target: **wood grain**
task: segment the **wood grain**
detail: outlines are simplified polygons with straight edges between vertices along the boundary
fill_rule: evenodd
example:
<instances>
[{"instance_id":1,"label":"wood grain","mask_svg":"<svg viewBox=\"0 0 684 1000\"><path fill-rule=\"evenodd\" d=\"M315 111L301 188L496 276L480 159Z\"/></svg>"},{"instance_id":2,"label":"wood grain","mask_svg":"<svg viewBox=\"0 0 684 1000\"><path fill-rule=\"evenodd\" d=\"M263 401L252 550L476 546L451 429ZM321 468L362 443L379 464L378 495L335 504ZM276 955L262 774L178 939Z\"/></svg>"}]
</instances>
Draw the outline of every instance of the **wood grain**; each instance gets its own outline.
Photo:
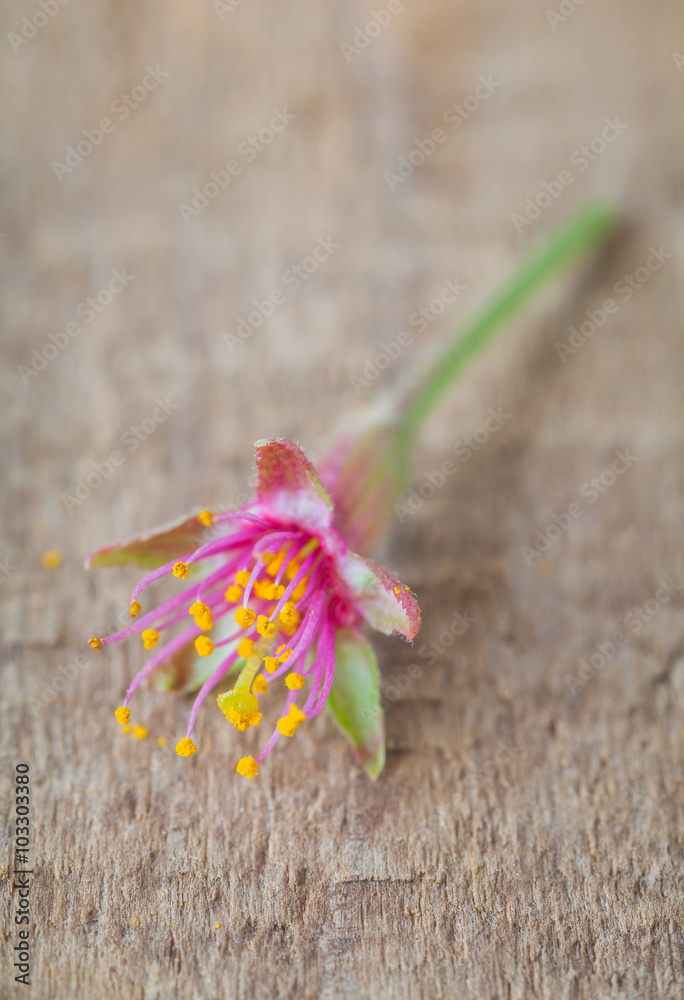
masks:
<instances>
[{"instance_id":1,"label":"wood grain","mask_svg":"<svg viewBox=\"0 0 684 1000\"><path fill-rule=\"evenodd\" d=\"M371 15L372 4L242 0L220 18L210 2L69 2L16 53L9 38L34 7L12 0L2 9L2 233L2 542L1 863L11 867L13 766L29 761L33 788L33 997L189 1000L200 997L508 998L673 997L682 996L682 698L684 694L684 603L679 589L664 597L660 580L684 581L684 365L682 335L684 80L672 52L684 52L684 13L676 1L591 0L551 27L542 4L412 2L348 62L340 48ZM338 417L378 395L482 302L522 251L589 193L611 196L625 211L622 231L602 255L551 294L477 365L431 423L416 461L416 488L499 408L508 416L432 497L393 531L382 557L418 594L425 618L418 642L378 641L387 699L388 765L375 786L357 771L344 741L324 716L301 729L250 785L234 773L236 758L260 745L261 735L237 737L207 704L200 721L200 752L188 762L172 754L190 705L146 689L133 706L151 736L139 742L118 731L112 712L141 661L138 646L117 646L95 657L84 642L125 609L134 571L82 571L89 550L197 506L230 503L247 490L253 439L283 434L319 456ZM468 287L360 396L349 379L454 277ZM321 239L340 245L232 354L222 339ZM178 208L233 157L243 169L199 214L184 221ZM554 346L612 296L618 310L563 364ZM124 463L70 513L60 499L116 448ZM392 192L384 174L440 126L448 138ZM10 877L3 880L1 997L21 996L6 959L15 941ZM511 216L568 168L574 181L520 233ZM61 181L52 165L109 115L115 128ZM529 566L522 552L575 502L584 512ZM671 255L626 302L613 288L661 246ZM76 309L123 268L134 277L90 322ZM248 162L238 148L284 108L296 117ZM617 116L629 126L581 171L575 153ZM151 414L159 397L178 407L133 452L122 437ZM489 76L500 83L454 131L443 116ZM566 681L619 629L628 641L580 686ZM72 320L82 328L36 375L19 373ZM145 80L152 66L160 81L123 120L111 104ZM618 450L637 459L590 503L589 480L609 470ZM65 553L59 569L43 570L40 556L52 547ZM76 679L58 683L59 671L86 653ZM475 621L454 639L456 614ZM413 662L426 668L418 681L406 681Z\"/></svg>"}]
</instances>

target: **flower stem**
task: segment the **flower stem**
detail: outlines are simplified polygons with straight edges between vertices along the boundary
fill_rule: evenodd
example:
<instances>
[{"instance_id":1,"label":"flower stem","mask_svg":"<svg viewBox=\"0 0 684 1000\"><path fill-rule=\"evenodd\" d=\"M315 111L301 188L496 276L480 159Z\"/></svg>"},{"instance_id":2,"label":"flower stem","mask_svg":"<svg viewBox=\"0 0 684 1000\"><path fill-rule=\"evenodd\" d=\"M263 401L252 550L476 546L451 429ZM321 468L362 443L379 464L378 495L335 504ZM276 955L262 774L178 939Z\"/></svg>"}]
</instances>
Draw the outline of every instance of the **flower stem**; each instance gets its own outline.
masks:
<instances>
[{"instance_id":1,"label":"flower stem","mask_svg":"<svg viewBox=\"0 0 684 1000\"><path fill-rule=\"evenodd\" d=\"M602 243L614 229L618 217L615 209L601 202L589 202L570 217L563 220L553 232L530 251L504 287L469 323L458 338L437 361L409 400L399 424L403 454L408 458L417 435L424 422L447 389L467 365L504 326L511 323L537 293L556 276L561 274Z\"/></svg>"}]
</instances>

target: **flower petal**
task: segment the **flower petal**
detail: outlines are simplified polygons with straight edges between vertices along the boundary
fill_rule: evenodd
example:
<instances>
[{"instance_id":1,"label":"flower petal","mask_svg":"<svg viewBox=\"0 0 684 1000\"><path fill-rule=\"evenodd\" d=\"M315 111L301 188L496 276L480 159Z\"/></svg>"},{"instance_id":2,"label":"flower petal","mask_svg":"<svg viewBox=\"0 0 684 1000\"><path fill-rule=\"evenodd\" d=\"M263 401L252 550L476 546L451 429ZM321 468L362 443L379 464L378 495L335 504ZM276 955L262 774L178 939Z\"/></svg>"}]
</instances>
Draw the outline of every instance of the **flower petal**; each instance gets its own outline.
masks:
<instances>
[{"instance_id":1,"label":"flower petal","mask_svg":"<svg viewBox=\"0 0 684 1000\"><path fill-rule=\"evenodd\" d=\"M257 474L257 495L263 505L284 520L294 522L312 531L320 531L330 526L332 520L333 504L314 467L299 448L287 439L260 440L255 443Z\"/></svg>"},{"instance_id":2,"label":"flower petal","mask_svg":"<svg viewBox=\"0 0 684 1000\"><path fill-rule=\"evenodd\" d=\"M339 557L337 566L340 577L349 588L356 606L366 620L374 629L388 635L398 631L409 641L413 639L420 628L421 618L416 598L411 591L382 567L352 552Z\"/></svg>"},{"instance_id":3,"label":"flower petal","mask_svg":"<svg viewBox=\"0 0 684 1000\"><path fill-rule=\"evenodd\" d=\"M341 629L336 632L335 647L335 674L327 705L334 721L353 747L357 759L372 779L376 779L385 764L385 734L384 717L380 697L380 680L376 657L372 645L359 633L350 629Z\"/></svg>"},{"instance_id":4,"label":"flower petal","mask_svg":"<svg viewBox=\"0 0 684 1000\"><path fill-rule=\"evenodd\" d=\"M174 559L190 554L206 541L206 528L197 515L177 519L158 528L136 535L125 541L112 544L93 553L86 561L86 569L95 566L103 567L132 564L151 569L157 568Z\"/></svg>"},{"instance_id":5,"label":"flower petal","mask_svg":"<svg viewBox=\"0 0 684 1000\"><path fill-rule=\"evenodd\" d=\"M394 505L402 496L410 481L410 465L405 459L398 423L377 422L366 426L362 424L347 434L320 465L320 474L333 499L335 511L334 524L351 549L363 555L371 552L389 530L395 515Z\"/></svg>"}]
</instances>

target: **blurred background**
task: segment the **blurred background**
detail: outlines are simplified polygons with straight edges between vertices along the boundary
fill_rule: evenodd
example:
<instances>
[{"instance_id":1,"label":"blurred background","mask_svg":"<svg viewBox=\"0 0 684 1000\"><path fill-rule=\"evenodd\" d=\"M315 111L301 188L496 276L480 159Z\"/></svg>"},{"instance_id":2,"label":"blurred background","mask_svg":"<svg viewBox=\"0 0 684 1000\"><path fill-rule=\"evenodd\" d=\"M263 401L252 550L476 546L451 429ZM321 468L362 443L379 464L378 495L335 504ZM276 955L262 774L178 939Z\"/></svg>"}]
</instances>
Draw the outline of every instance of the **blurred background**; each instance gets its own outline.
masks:
<instances>
[{"instance_id":1,"label":"blurred background","mask_svg":"<svg viewBox=\"0 0 684 1000\"><path fill-rule=\"evenodd\" d=\"M675 996L681 985L681 697L684 690L684 616L681 602L684 379L682 332L684 14L680 2L400 0L277 3L272 0L8 0L0 15L2 136L0 208L3 526L0 554L3 761L30 760L38 797L35 982L40 996L204 997L232 982L235 996L614 996ZM383 558L418 593L425 624L413 650L394 639L377 644L388 693L388 767L372 788L323 716L249 786L233 773L236 739L206 712L203 734L214 750L185 763L116 732L111 712L139 665L137 650L116 648L57 690L50 683L126 605L135 571L82 572L83 559L98 546L192 509L239 503L248 494L254 439L286 435L319 457L340 418L379 396L484 303L523 252L588 195L608 198L622 211L620 232L596 258L559 284L470 371L427 427L416 463L416 487L461 445L471 452L444 486L394 530ZM152 734L182 732L188 704L146 691L139 706ZM630 642L578 683L580 664L622 628ZM440 650L418 685L395 686L430 639ZM588 484L626 451L637 459L592 501ZM385 369L373 360L405 330L413 339ZM585 514L558 536L547 529L574 502ZM466 634L439 644L458 614L476 619ZM481 431L491 408L506 415L495 433ZM650 600L641 629L624 622ZM674 581L668 600L657 598L662 579Z\"/></svg>"}]
</instances>

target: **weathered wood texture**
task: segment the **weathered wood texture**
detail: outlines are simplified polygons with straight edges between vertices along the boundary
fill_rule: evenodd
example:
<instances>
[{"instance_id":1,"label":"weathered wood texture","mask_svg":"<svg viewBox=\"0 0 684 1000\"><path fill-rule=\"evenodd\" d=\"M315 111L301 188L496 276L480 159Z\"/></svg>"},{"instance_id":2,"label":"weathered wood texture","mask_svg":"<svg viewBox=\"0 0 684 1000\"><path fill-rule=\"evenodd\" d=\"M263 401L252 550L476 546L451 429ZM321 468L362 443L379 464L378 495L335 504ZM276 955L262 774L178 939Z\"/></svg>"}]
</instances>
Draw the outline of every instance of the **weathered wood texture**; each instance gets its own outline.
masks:
<instances>
[{"instance_id":1,"label":"weathered wood texture","mask_svg":"<svg viewBox=\"0 0 684 1000\"><path fill-rule=\"evenodd\" d=\"M72 0L15 53L8 35L35 6L10 0L2 10L3 507L2 576L2 864L11 859L10 777L16 760L30 761L33 784L33 997L46 998L350 997L373 998L673 997L682 995L682 698L684 694L684 603L660 589L660 579L684 581L684 359L682 355L683 97L684 12L680 3L591 0L551 27L543 3L415 1L347 62L340 48L370 16L371 3L245 0L219 18L211 3ZM151 732L144 742L122 735L111 714L142 658L136 643L92 656L84 642L125 607L134 571L83 573L83 557L101 544L194 507L229 503L246 489L254 438L286 434L318 455L338 416L372 398L482 301L516 258L564 212L590 192L613 196L625 210L623 231L597 262L556 290L481 361L431 423L417 460L417 486L500 406L508 416L499 430L393 533L383 557L419 594L425 624L413 649L396 639L378 642L388 699L388 765L379 783L370 785L326 717L302 728L250 784L233 773L237 757L260 744L262 732L240 738L208 703L200 719L200 753L186 762L170 749L184 730L189 703L142 690L133 713ZM349 379L454 277L468 288L358 397ZM244 344L230 354L222 339L321 239L340 245ZM611 296L619 308L564 364L553 346ZM116 448L126 461L70 514L59 499ZM243 170L186 224L178 207L233 157ZM383 174L439 126L448 138L392 192ZM50 165L107 116L115 129L61 181ZM72 319L83 329L25 385L17 369ZM511 217L565 169L575 180L520 233ZM565 679L620 628L628 643L573 691ZM9 881L3 881L1 997L26 995L11 980L7 956L14 939ZM135 277L90 323L76 308L123 268ZM284 108L296 116L249 164L237 147ZM575 502L584 512L528 566L522 550ZM628 302L613 287L662 245L670 255ZM158 396L178 407L133 453L121 435L152 413ZM156 67L168 74L124 120L110 106ZM490 75L497 86L455 131L443 116ZM574 152L617 118L628 125L584 170ZM582 485L611 467L617 450L637 458L595 501ZM76 681L54 681L84 648L89 662ZM61 568L41 569L41 553L54 546L65 551ZM455 612L477 620L449 646ZM442 635L441 650L429 667L419 649ZM412 662L426 667L418 682L404 683ZM625 617L648 601L647 622Z\"/></svg>"}]
</instances>

